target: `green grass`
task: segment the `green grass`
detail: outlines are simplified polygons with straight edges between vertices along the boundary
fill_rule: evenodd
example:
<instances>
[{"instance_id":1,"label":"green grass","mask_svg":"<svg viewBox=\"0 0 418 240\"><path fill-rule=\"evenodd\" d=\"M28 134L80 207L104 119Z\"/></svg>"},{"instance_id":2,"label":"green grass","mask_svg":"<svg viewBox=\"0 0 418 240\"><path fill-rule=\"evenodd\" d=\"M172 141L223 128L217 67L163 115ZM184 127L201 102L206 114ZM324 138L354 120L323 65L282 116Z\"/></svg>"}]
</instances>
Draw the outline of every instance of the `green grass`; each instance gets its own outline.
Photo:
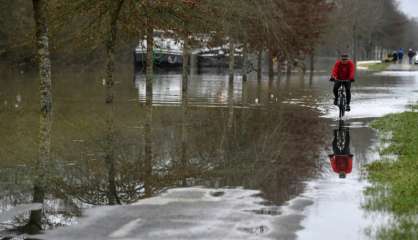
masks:
<instances>
[{"instance_id":1,"label":"green grass","mask_svg":"<svg viewBox=\"0 0 418 240\"><path fill-rule=\"evenodd\" d=\"M387 69L390 64L391 63L377 63L373 64L364 64L359 66L362 66L367 67L369 71L383 71Z\"/></svg>"},{"instance_id":2,"label":"green grass","mask_svg":"<svg viewBox=\"0 0 418 240\"><path fill-rule=\"evenodd\" d=\"M379 239L418 239L418 138L418 112L414 112L415 107L409 112L389 115L373 122L371 126L377 129L383 134L391 134L391 138L382 140L390 144L381 151L383 156L396 156L396 160L388 158L368 165L369 179L373 185L366 190L368 200L365 206L368 209L374 211L387 211L395 216L394 223L380 230L377 235Z\"/></svg>"}]
</instances>

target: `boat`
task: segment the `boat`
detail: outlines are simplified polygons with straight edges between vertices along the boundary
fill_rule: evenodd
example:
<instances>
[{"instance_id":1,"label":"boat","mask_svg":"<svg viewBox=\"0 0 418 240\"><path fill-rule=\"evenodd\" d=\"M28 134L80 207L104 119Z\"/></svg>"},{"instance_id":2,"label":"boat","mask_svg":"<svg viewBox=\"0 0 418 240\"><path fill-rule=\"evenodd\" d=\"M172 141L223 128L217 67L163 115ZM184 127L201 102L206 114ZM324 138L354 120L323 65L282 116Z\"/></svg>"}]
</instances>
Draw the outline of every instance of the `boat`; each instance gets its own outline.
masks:
<instances>
[{"instance_id":1,"label":"boat","mask_svg":"<svg viewBox=\"0 0 418 240\"><path fill-rule=\"evenodd\" d=\"M154 65L159 68L165 69L166 68L177 68L182 66L183 62L183 41L175 39L174 34L170 32L156 31L154 34L154 42L153 55ZM229 44L216 47L208 47L193 49L191 54L197 57L197 67L204 67L211 68L209 67L226 68L229 64ZM146 65L146 58L147 44L146 40L141 40L134 51L135 68L144 70ZM242 66L242 48L235 48L235 66L238 67Z\"/></svg>"},{"instance_id":2,"label":"boat","mask_svg":"<svg viewBox=\"0 0 418 240\"><path fill-rule=\"evenodd\" d=\"M171 37L166 37L163 32L155 32L154 36L153 59L155 66L163 68L181 67L183 63L183 42L175 39ZM147 44L146 40L141 40L137 46L134 51L134 58L135 66L141 68L145 68L146 64L146 60Z\"/></svg>"}]
</instances>

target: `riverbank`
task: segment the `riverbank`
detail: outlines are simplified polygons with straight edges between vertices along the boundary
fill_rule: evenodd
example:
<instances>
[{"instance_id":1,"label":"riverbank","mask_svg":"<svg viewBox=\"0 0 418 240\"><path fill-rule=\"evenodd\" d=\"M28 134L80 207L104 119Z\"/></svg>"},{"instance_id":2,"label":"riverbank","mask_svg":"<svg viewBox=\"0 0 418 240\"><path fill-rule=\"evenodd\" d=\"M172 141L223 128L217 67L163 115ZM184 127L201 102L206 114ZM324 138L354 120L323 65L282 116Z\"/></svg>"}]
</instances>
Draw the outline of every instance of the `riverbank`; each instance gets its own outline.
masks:
<instances>
[{"instance_id":1,"label":"riverbank","mask_svg":"<svg viewBox=\"0 0 418 240\"><path fill-rule=\"evenodd\" d=\"M382 227L377 234L378 239L418 239L418 177L417 173L418 169L418 116L417 107L414 107L410 110L403 113L388 115L373 122L372 127L380 131L382 142L382 156L387 156L379 161L374 162L367 167L369 175L369 179L372 184L367 190L366 193L368 200L365 206L369 210L374 211L387 212L394 216L392 224Z\"/></svg>"},{"instance_id":2,"label":"riverbank","mask_svg":"<svg viewBox=\"0 0 418 240\"><path fill-rule=\"evenodd\" d=\"M361 61L357 62L357 68L362 70L375 71L375 72L382 71L386 70L390 65L390 63L388 63L380 61Z\"/></svg>"}]
</instances>

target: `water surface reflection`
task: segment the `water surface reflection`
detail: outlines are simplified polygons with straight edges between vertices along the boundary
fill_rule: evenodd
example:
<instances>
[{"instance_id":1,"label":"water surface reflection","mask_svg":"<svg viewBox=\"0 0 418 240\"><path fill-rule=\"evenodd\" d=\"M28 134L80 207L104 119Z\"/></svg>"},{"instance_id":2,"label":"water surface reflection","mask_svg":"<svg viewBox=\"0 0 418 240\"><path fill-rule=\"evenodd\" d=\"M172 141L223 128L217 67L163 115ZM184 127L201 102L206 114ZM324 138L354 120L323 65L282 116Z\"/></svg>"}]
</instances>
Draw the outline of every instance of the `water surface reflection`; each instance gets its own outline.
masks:
<instances>
[{"instance_id":1,"label":"water surface reflection","mask_svg":"<svg viewBox=\"0 0 418 240\"><path fill-rule=\"evenodd\" d=\"M271 203L280 204L303 191L303 181L314 176L319 168L319 154L323 141L325 124L318 120L320 113L314 109L281 102L289 98L288 90L283 90L279 80L271 83L254 81L242 82L239 77L231 84L224 74L192 75L186 89L181 86L181 76L177 74L156 75L152 95L148 104L145 82L142 75L132 75L129 69L119 72L115 77L117 81L112 121L109 120L103 98L104 91L99 72L75 72L70 69L55 73L56 82L54 86L55 106L52 142L52 160L48 165L47 177L48 181L47 198L49 203L44 225L49 226L71 223L80 213L80 209L97 205L106 205L113 201L127 204L159 193L168 188L199 185L211 187L241 187L262 190L264 197ZM0 165L2 182L0 197L2 212L32 199L33 170L37 154L37 119L36 72L31 72L21 75L6 69L2 80L10 89L1 92L1 102L8 102L0 107L1 123L1 138ZM106 156L110 148L114 157L111 170ZM9 103L19 100L18 107L12 107ZM298 93L304 91L299 82ZM18 217L11 222L20 222Z\"/></svg>"},{"instance_id":2,"label":"water surface reflection","mask_svg":"<svg viewBox=\"0 0 418 240\"><path fill-rule=\"evenodd\" d=\"M331 166L333 171L339 175L339 178L346 178L346 175L350 174L352 170L353 164L353 155L350 150L350 127L346 126L343 120L340 120L338 124L338 128L333 130L333 134L334 136L332 144L333 154L329 155Z\"/></svg>"}]
</instances>

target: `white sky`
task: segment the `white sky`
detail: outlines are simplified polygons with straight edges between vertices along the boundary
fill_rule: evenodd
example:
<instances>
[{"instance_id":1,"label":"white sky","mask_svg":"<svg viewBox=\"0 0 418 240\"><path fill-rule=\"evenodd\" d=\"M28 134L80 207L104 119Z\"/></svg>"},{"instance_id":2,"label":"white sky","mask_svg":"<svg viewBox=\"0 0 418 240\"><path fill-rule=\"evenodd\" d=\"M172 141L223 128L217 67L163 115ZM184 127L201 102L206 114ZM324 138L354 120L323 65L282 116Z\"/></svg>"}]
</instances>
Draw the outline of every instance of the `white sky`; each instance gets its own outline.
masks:
<instances>
[{"instance_id":1,"label":"white sky","mask_svg":"<svg viewBox=\"0 0 418 240\"><path fill-rule=\"evenodd\" d=\"M397 0L399 1L401 10L405 12L408 16L413 17L414 17L418 18L418 0Z\"/></svg>"}]
</instances>

